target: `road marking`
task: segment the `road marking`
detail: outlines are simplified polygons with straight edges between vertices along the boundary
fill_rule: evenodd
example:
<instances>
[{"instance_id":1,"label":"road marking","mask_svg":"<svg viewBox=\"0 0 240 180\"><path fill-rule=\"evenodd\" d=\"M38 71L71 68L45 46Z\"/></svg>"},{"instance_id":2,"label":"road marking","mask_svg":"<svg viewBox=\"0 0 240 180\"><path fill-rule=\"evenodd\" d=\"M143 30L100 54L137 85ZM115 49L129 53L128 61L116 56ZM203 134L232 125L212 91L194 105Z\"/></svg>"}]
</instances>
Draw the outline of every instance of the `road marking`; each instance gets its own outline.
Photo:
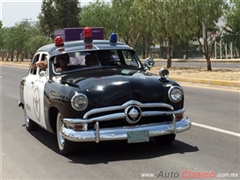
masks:
<instances>
[{"instance_id":1,"label":"road marking","mask_svg":"<svg viewBox=\"0 0 240 180\"><path fill-rule=\"evenodd\" d=\"M240 133L238 133L222 129L210 126L197 123L193 122L192 121L192 125L208 129L219 132L227 134L238 137L240 137Z\"/></svg>"}]
</instances>

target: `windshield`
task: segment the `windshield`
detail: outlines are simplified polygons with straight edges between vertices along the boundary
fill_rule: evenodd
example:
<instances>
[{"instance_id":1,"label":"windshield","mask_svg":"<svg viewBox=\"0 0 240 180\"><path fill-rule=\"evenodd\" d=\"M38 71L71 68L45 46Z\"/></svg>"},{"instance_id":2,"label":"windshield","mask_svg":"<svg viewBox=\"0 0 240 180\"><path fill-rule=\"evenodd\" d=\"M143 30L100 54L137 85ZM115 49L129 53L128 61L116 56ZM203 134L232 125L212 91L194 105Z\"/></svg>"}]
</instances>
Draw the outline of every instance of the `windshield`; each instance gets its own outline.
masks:
<instances>
[{"instance_id":1,"label":"windshield","mask_svg":"<svg viewBox=\"0 0 240 180\"><path fill-rule=\"evenodd\" d=\"M69 72L74 71L86 70L86 68L105 68L109 67L120 68L132 68L137 69L141 68L141 65L139 60L134 51L128 50L100 50L96 51L88 51L74 52L66 54L62 54L51 58L52 65L54 73L55 74L59 75L60 74L64 74Z\"/></svg>"}]
</instances>

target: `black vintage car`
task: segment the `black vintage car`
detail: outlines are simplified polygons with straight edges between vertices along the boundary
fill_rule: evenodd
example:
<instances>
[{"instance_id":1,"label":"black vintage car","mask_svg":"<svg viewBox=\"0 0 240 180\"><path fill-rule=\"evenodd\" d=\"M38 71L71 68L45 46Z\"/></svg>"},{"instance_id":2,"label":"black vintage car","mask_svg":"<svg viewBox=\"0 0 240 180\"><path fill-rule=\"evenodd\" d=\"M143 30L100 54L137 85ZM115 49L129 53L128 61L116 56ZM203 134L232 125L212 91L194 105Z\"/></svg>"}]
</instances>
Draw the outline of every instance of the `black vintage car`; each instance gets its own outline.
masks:
<instances>
[{"instance_id":1,"label":"black vintage car","mask_svg":"<svg viewBox=\"0 0 240 180\"><path fill-rule=\"evenodd\" d=\"M59 37L55 38L55 43L44 46L37 51L32 60L32 63L43 62L47 63L46 68L31 66L27 75L23 77L20 83L20 99L19 104L24 110L25 121L27 130L31 131L36 130L40 126L48 131L56 134L60 154L66 155L76 151L77 142L97 142L106 141L125 140L129 143L149 142L149 138L153 137L156 142L168 144L174 141L176 134L190 129L191 123L189 119L184 117L184 92L180 85L168 78L168 70L161 69L158 76L149 73L147 70L154 65L153 59L149 58L144 62L141 62L133 49L124 43L118 42L116 34L112 34L109 40L92 40L90 36L84 40L65 42ZM61 67L64 62L67 67Z\"/></svg>"}]
</instances>

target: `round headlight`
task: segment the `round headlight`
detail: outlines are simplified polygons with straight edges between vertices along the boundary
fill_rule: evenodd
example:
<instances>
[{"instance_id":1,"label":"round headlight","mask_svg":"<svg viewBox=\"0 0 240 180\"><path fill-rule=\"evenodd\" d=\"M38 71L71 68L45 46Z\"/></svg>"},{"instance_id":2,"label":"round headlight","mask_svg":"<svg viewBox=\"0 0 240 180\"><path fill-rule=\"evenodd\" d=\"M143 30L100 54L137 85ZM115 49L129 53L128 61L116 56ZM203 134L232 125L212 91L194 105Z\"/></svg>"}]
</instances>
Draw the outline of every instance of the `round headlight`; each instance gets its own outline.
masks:
<instances>
[{"instance_id":1,"label":"round headlight","mask_svg":"<svg viewBox=\"0 0 240 180\"><path fill-rule=\"evenodd\" d=\"M183 96L183 91L181 87L177 86L173 86L169 89L168 93L169 99L173 102L178 102L182 100Z\"/></svg>"},{"instance_id":2,"label":"round headlight","mask_svg":"<svg viewBox=\"0 0 240 180\"><path fill-rule=\"evenodd\" d=\"M87 96L81 93L76 93L71 99L71 104L74 109L78 111L82 111L82 110L86 109L86 108L88 105L88 101Z\"/></svg>"}]
</instances>

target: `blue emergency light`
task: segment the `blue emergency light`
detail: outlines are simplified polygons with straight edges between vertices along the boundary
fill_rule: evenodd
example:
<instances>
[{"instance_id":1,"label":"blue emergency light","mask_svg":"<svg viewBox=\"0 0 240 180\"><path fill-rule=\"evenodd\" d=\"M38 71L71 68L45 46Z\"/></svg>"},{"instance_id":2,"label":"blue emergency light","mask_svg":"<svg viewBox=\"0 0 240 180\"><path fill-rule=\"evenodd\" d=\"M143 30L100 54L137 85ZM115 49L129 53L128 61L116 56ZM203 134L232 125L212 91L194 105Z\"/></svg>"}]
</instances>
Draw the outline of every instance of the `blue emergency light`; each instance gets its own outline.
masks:
<instances>
[{"instance_id":1,"label":"blue emergency light","mask_svg":"<svg viewBox=\"0 0 240 180\"><path fill-rule=\"evenodd\" d=\"M116 33L112 33L110 36L110 43L116 43L117 41L117 34Z\"/></svg>"}]
</instances>

